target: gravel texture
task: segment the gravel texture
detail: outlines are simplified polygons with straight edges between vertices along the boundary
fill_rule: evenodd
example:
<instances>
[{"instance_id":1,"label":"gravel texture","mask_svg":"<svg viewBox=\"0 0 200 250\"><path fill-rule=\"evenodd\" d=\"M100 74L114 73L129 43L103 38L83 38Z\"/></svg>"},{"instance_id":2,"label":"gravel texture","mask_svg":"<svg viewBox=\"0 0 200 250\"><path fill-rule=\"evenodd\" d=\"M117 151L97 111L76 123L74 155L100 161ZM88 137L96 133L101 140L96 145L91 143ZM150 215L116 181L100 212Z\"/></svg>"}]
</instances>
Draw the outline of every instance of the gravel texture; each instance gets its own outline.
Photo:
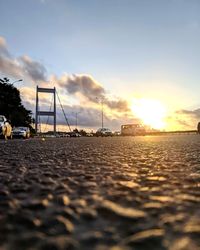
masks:
<instances>
[{"instance_id":1,"label":"gravel texture","mask_svg":"<svg viewBox=\"0 0 200 250\"><path fill-rule=\"evenodd\" d=\"M200 249L200 135L178 135L176 136L92 138L50 138L43 140L39 139L0 141L0 249L6 250L41 249L62 250L66 249L127 250L158 250L195 250Z\"/></svg>"}]
</instances>

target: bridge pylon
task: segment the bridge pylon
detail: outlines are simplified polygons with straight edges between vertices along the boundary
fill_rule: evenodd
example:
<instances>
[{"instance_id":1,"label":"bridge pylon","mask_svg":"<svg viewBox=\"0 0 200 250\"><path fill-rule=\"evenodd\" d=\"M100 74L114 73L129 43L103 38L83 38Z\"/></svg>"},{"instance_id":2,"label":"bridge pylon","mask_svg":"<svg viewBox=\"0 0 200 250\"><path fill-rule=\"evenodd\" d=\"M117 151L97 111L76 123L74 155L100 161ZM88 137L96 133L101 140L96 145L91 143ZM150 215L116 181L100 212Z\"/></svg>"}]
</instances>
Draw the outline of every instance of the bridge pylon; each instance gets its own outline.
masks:
<instances>
[{"instance_id":1,"label":"bridge pylon","mask_svg":"<svg viewBox=\"0 0 200 250\"><path fill-rule=\"evenodd\" d=\"M56 135L56 88L41 88L37 86L36 89L36 108L35 121L35 125L36 135L38 132L38 117L41 116L53 116L54 120L54 135ZM53 94L53 101L54 103L53 108L54 106L53 111L40 111L39 108L39 97L38 93L49 93Z\"/></svg>"}]
</instances>

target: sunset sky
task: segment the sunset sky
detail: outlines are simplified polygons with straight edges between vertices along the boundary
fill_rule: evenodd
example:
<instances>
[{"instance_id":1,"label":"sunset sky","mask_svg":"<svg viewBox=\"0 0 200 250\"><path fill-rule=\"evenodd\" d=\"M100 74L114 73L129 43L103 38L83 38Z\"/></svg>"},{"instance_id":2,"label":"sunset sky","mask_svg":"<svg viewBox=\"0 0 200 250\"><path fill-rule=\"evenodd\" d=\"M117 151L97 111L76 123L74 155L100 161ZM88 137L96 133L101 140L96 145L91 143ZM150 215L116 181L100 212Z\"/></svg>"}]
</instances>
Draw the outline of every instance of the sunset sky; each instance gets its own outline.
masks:
<instances>
[{"instance_id":1,"label":"sunset sky","mask_svg":"<svg viewBox=\"0 0 200 250\"><path fill-rule=\"evenodd\" d=\"M35 113L35 91L36 85L50 87L55 86L61 98L67 116L71 124L75 126L75 112L80 112L78 116L78 127L95 130L101 126L101 107L98 100L104 98L105 126L115 130L120 130L120 125L141 121L153 127L164 130L195 129L200 118L200 0L15 0L0 0L0 78L7 77L13 81L23 78L23 82L14 83L20 89L24 105ZM45 94L41 98L41 109L49 110L51 98ZM58 105L58 121L61 130L65 124L64 118Z\"/></svg>"}]
</instances>

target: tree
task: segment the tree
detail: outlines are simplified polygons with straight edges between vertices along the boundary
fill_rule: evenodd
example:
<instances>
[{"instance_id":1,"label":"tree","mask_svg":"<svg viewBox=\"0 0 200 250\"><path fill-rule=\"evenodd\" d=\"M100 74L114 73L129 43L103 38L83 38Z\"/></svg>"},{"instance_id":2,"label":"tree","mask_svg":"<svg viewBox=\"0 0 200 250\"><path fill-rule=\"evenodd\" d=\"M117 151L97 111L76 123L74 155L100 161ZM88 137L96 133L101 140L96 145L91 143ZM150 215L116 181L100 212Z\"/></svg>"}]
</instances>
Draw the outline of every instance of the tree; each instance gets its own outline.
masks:
<instances>
[{"instance_id":1,"label":"tree","mask_svg":"<svg viewBox=\"0 0 200 250\"><path fill-rule=\"evenodd\" d=\"M33 121L31 117L31 111L26 109L23 105L21 99L19 90L11 84L9 79L7 78L2 78L4 79L0 79L0 114L5 116L11 122L12 126L27 126L32 129L31 124Z\"/></svg>"},{"instance_id":2,"label":"tree","mask_svg":"<svg viewBox=\"0 0 200 250\"><path fill-rule=\"evenodd\" d=\"M86 131L82 129L82 130L79 131L79 134L82 136L86 136L87 134L87 132Z\"/></svg>"}]
</instances>

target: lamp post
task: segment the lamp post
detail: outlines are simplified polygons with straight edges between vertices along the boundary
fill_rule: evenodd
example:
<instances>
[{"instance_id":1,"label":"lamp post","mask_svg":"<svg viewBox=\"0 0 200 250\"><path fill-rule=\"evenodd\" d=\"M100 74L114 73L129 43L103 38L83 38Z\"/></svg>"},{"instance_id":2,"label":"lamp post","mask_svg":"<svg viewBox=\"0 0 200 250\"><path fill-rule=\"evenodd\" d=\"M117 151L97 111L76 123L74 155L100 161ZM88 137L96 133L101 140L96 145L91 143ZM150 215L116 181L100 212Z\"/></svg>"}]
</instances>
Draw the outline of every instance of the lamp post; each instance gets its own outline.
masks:
<instances>
[{"instance_id":1,"label":"lamp post","mask_svg":"<svg viewBox=\"0 0 200 250\"><path fill-rule=\"evenodd\" d=\"M14 83L23 81L23 79L18 79L20 80L17 80L11 83L11 84L15 84Z\"/></svg>"},{"instance_id":2,"label":"lamp post","mask_svg":"<svg viewBox=\"0 0 200 250\"><path fill-rule=\"evenodd\" d=\"M78 118L78 114L80 114L80 112L76 112L76 131L78 128L77 129Z\"/></svg>"},{"instance_id":3,"label":"lamp post","mask_svg":"<svg viewBox=\"0 0 200 250\"><path fill-rule=\"evenodd\" d=\"M75 113L76 123L75 121L76 129L77 131L78 118L78 114L82 113L80 112L73 112L74 115Z\"/></svg>"},{"instance_id":4,"label":"lamp post","mask_svg":"<svg viewBox=\"0 0 200 250\"><path fill-rule=\"evenodd\" d=\"M99 98L96 97L96 99L100 101L101 105L101 119L102 129L104 126L104 105L103 107L104 103L104 98L103 97Z\"/></svg>"}]
</instances>

